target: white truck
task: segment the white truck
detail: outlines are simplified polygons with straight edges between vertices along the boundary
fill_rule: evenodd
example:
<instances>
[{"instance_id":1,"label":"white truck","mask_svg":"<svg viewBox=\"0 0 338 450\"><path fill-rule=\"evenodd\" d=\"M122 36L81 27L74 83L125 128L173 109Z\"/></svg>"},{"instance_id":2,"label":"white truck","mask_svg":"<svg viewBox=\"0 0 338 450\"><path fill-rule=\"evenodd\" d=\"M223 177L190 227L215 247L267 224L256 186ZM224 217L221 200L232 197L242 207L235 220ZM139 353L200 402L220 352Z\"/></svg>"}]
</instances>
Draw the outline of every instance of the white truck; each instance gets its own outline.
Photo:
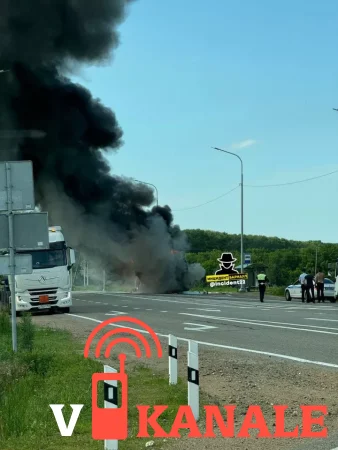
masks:
<instances>
[{"instance_id":1,"label":"white truck","mask_svg":"<svg viewBox=\"0 0 338 450\"><path fill-rule=\"evenodd\" d=\"M43 250L29 251L17 253L28 253L32 255L32 261L33 271L31 274L15 276L16 296L15 300L17 313L27 311L33 312L35 311L48 310L52 313L58 310L65 312L69 312L72 305L72 283L70 270L75 262L75 253L73 249L67 246L61 226L53 226L49 228L49 250ZM9 275L8 280L10 287L11 278Z\"/></svg>"}]
</instances>

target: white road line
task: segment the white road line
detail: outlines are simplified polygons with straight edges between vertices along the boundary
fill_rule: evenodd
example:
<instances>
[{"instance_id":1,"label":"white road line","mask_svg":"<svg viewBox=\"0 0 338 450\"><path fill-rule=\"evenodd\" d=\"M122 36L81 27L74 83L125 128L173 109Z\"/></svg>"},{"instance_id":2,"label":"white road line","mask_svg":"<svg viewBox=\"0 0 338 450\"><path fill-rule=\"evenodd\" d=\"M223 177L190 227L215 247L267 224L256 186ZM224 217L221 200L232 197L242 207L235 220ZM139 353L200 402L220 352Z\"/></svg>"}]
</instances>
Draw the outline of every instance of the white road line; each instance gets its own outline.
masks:
<instances>
[{"instance_id":1,"label":"white road line","mask_svg":"<svg viewBox=\"0 0 338 450\"><path fill-rule=\"evenodd\" d=\"M107 316L111 316L124 315L128 313L123 312L116 312L114 313L108 313L104 314Z\"/></svg>"},{"instance_id":2,"label":"white road line","mask_svg":"<svg viewBox=\"0 0 338 450\"><path fill-rule=\"evenodd\" d=\"M224 317L225 320L226 319L241 321L248 321L252 322L274 324L292 326L305 326L311 328L316 328L332 330L337 330L338 332L338 328L323 327L315 325L310 325L291 323L280 322L263 320L259 319L242 318L228 317ZM198 317L208 318L212 318L216 320L222 318L220 319L224 319L222 317L216 316L204 316L195 314L187 313L179 313L177 314L184 315L190 315ZM319 320L325 320L327 319L317 319Z\"/></svg>"},{"instance_id":3,"label":"white road line","mask_svg":"<svg viewBox=\"0 0 338 450\"><path fill-rule=\"evenodd\" d=\"M177 300L169 299L162 299L151 297L145 297L138 295L132 296L128 296L124 295L126 298L136 300L134 299L138 298L151 301L161 302L174 303L178 303L183 305L185 304L189 304L199 306L216 306L224 308L228 308L251 309L257 309L255 308L262 306L252 303L244 303L244 305L249 305L247 306L240 306L236 303L231 304L233 303L227 301L227 305L213 302L204 303L193 301L186 301L182 299ZM278 308L282 306L277 306L277 308Z\"/></svg>"},{"instance_id":4,"label":"white road line","mask_svg":"<svg viewBox=\"0 0 338 450\"><path fill-rule=\"evenodd\" d=\"M259 321L252 319L247 320L243 319L228 318L213 316L206 316L194 314L186 313L179 313L177 314L196 317L213 320L218 320L228 322L240 323L261 326L266 327L286 329L291 330L302 331L306 331L316 333L335 335L338 335L338 333L326 331L304 328L295 328L291 326L287 326L273 325L273 323L278 324L285 324L280 322L273 322L265 323L269 321ZM338 328L334 328L322 327L308 325L307 327L315 328L319 328L327 330L331 329L338 331ZM291 325L301 327L305 325L299 324L288 324L286 322L285 325Z\"/></svg>"},{"instance_id":5,"label":"white road line","mask_svg":"<svg viewBox=\"0 0 338 450\"><path fill-rule=\"evenodd\" d=\"M140 297L140 298L153 301L173 303L188 304L192 304L198 306L207 306L224 308L253 309L257 309L262 310L267 308L275 310L284 310L291 309L295 310L304 311L305 305L292 306L288 304L289 305L282 305L275 303L274 304L268 303L264 305L258 304L257 305L256 300L249 302L238 302L226 301L226 303L220 304L220 302L209 302L208 304L204 303L196 302L191 302L182 300L164 299L160 299L152 297ZM321 307L317 307L307 306L306 309L322 309ZM338 310L337 308L332 308L332 310Z\"/></svg>"},{"instance_id":6,"label":"white road line","mask_svg":"<svg viewBox=\"0 0 338 450\"><path fill-rule=\"evenodd\" d=\"M146 309L146 311L152 311L152 309Z\"/></svg>"},{"instance_id":7,"label":"white road line","mask_svg":"<svg viewBox=\"0 0 338 450\"><path fill-rule=\"evenodd\" d=\"M200 341L196 341L198 344L207 346L240 351L257 354L285 359L298 362L316 365L334 368L338 369L338 365L336 364L329 363L304 359L287 355L280 354L244 348L239 347L229 346L207 342ZM147 331L135 328L129 327L125 325L109 324L111 326L121 328L128 328L132 330L138 331L144 334L149 334ZM103 321L83 316L72 314L65 314L68 316L76 317L82 319L92 321L98 323L103 323ZM169 335L158 333L154 330L157 335L161 337L169 338ZM189 339L177 337L178 340L185 342L189 342Z\"/></svg>"},{"instance_id":8,"label":"white road line","mask_svg":"<svg viewBox=\"0 0 338 450\"><path fill-rule=\"evenodd\" d=\"M163 313L167 313L169 311L160 311Z\"/></svg>"},{"instance_id":9,"label":"white road line","mask_svg":"<svg viewBox=\"0 0 338 450\"><path fill-rule=\"evenodd\" d=\"M136 308L132 308L135 310L139 310L141 308L138 307Z\"/></svg>"},{"instance_id":10,"label":"white road line","mask_svg":"<svg viewBox=\"0 0 338 450\"><path fill-rule=\"evenodd\" d=\"M120 294L125 298L121 301L129 302L138 298L150 301L173 303L178 303L182 305L194 305L197 307L201 306L225 308L238 309L251 309L262 310L266 309L287 311L285 310L304 311L305 307L307 310L315 310L322 309L322 307L318 307L307 305L307 306L300 304L294 306L283 304L278 300L269 302L265 305L257 304L257 298L245 301L241 297L240 301L232 301L237 298L231 297L231 301L225 300L226 304L224 303L220 304L220 299L209 297L212 302L204 303L207 299L199 299L188 297L191 300L186 300L182 297L177 297L175 296L170 298L147 297L139 295ZM97 292L98 295L104 295L115 296L118 294L106 294ZM338 308L324 308L327 310L338 311Z\"/></svg>"},{"instance_id":11,"label":"white road line","mask_svg":"<svg viewBox=\"0 0 338 450\"><path fill-rule=\"evenodd\" d=\"M207 311L212 312L221 312L221 310L217 309L219 310L215 309L211 309L195 308L186 308L189 310Z\"/></svg>"},{"instance_id":12,"label":"white road line","mask_svg":"<svg viewBox=\"0 0 338 450\"><path fill-rule=\"evenodd\" d=\"M330 319L318 318L304 318L304 320L310 320L321 321L334 322L338 322L338 320L334 319Z\"/></svg>"},{"instance_id":13,"label":"white road line","mask_svg":"<svg viewBox=\"0 0 338 450\"><path fill-rule=\"evenodd\" d=\"M207 330L214 329L218 328L218 327L201 324L191 323L185 323L182 325L192 325L193 327L194 328L188 327L184 327L184 330L199 331L203 331L203 332Z\"/></svg>"}]
</instances>

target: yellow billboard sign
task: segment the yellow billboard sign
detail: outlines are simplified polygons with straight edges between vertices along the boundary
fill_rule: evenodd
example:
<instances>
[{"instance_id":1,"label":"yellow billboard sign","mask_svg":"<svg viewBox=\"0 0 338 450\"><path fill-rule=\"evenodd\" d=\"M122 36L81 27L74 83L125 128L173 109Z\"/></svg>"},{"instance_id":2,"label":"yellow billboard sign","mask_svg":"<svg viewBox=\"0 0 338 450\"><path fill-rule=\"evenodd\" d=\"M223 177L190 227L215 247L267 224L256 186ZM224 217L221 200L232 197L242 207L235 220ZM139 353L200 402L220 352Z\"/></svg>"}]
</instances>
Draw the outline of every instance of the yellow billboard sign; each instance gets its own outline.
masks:
<instances>
[{"instance_id":1,"label":"yellow billboard sign","mask_svg":"<svg viewBox=\"0 0 338 450\"><path fill-rule=\"evenodd\" d=\"M239 274L235 274L229 275L231 274L215 275L209 275L206 277L206 281L208 282L217 281L230 281L243 280L247 280L248 278L248 274L246 273L237 273Z\"/></svg>"},{"instance_id":2,"label":"yellow billboard sign","mask_svg":"<svg viewBox=\"0 0 338 450\"><path fill-rule=\"evenodd\" d=\"M219 263L219 269L215 271L215 274L206 276L206 282L210 283L210 287L219 286L226 286L245 285L248 278L248 273L239 273L235 268L235 264L236 258L234 258L231 252L223 252L221 257L217 259Z\"/></svg>"}]
</instances>

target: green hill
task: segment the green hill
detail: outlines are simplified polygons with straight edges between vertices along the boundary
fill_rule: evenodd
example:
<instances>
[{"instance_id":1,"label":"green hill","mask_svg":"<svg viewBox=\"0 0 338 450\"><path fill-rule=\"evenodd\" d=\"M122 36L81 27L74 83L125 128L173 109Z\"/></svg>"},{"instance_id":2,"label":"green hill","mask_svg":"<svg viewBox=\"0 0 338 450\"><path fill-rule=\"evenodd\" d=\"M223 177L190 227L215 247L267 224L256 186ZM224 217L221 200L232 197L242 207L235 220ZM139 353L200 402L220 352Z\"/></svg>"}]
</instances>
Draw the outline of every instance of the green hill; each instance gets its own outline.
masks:
<instances>
[{"instance_id":1,"label":"green hill","mask_svg":"<svg viewBox=\"0 0 338 450\"><path fill-rule=\"evenodd\" d=\"M273 285L283 287L295 281L301 273L303 268L310 272L314 273L316 264L316 248L318 253L317 262L317 270L321 269L328 275L329 265L335 263L338 257L338 244L324 243L320 241L294 241L276 237L272 237L251 235L244 235L244 252L251 254L252 262L258 264L263 264L267 266L267 273ZM213 274L219 265L217 260L222 252L232 252L237 259L237 263L240 264L240 235L217 232L208 230L193 229L184 230L188 237L190 245L190 250L187 255L187 259L189 263L197 262L202 264L208 274ZM335 276L335 269L331 270L331 277Z\"/></svg>"}]
</instances>

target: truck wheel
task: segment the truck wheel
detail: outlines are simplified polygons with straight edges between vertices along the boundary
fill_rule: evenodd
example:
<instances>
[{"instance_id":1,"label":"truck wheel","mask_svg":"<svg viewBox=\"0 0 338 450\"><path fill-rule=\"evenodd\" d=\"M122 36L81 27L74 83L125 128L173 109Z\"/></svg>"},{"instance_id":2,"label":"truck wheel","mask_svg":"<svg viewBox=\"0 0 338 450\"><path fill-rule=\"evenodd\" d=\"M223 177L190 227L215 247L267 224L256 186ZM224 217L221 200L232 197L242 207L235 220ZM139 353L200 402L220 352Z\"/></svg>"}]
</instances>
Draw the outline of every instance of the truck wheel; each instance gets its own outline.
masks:
<instances>
[{"instance_id":1,"label":"truck wheel","mask_svg":"<svg viewBox=\"0 0 338 450\"><path fill-rule=\"evenodd\" d=\"M70 307L64 307L66 308L62 308L62 312L65 313L69 313L70 311Z\"/></svg>"}]
</instances>

